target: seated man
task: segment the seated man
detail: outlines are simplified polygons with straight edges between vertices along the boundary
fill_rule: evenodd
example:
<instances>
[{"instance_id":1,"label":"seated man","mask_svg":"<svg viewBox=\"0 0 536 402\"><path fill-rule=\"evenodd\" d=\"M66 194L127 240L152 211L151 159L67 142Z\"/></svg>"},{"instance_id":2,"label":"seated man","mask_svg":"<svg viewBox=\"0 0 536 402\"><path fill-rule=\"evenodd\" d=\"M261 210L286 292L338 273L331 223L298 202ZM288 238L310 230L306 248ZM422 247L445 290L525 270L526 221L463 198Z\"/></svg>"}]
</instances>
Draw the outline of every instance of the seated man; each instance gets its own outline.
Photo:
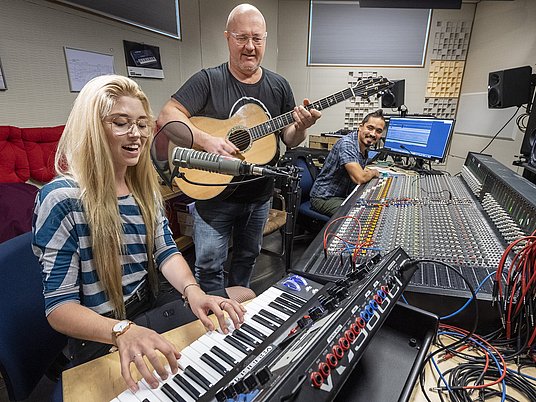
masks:
<instances>
[{"instance_id":1,"label":"seated man","mask_svg":"<svg viewBox=\"0 0 536 402\"><path fill-rule=\"evenodd\" d=\"M314 210L325 215L332 216L355 186L355 184L363 184L380 175L377 170L365 168L368 157L368 149L376 143L382 135L385 125L385 119L383 115L383 111L380 109L367 115L360 124L357 131L352 132L341 138L334 146L328 155L322 168L310 192L311 205Z\"/></svg>"}]
</instances>

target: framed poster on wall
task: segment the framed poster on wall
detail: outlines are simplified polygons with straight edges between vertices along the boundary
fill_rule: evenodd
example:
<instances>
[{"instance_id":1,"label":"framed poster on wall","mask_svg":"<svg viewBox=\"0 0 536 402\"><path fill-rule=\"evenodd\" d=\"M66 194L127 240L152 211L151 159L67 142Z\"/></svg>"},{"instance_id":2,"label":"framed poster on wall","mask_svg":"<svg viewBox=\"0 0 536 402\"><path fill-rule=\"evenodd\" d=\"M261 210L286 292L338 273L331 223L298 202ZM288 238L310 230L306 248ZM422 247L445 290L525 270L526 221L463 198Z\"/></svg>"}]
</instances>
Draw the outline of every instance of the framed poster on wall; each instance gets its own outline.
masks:
<instances>
[{"instance_id":1,"label":"framed poster on wall","mask_svg":"<svg viewBox=\"0 0 536 402\"><path fill-rule=\"evenodd\" d=\"M65 54L70 87L71 92L79 92L86 83L93 78L101 75L114 74L114 60L113 55L65 47Z\"/></svg>"},{"instance_id":2,"label":"framed poster on wall","mask_svg":"<svg viewBox=\"0 0 536 402\"><path fill-rule=\"evenodd\" d=\"M1 60L0 61L0 90L2 91L7 90L7 86L6 83L5 78L2 67Z\"/></svg>"},{"instance_id":3,"label":"framed poster on wall","mask_svg":"<svg viewBox=\"0 0 536 402\"><path fill-rule=\"evenodd\" d=\"M128 75L130 77L138 77L163 79L164 75L160 55L159 47L140 43L132 42L124 40L124 49Z\"/></svg>"}]
</instances>

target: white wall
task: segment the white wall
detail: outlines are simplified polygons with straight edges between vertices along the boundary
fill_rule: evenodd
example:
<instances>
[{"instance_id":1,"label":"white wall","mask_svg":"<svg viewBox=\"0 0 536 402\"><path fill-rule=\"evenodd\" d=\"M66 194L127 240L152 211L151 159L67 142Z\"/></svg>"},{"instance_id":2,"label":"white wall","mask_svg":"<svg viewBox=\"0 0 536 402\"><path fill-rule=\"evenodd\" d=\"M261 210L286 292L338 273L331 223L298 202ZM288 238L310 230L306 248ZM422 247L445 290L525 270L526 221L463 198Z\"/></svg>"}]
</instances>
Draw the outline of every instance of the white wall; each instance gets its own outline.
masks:
<instances>
[{"instance_id":1,"label":"white wall","mask_svg":"<svg viewBox=\"0 0 536 402\"><path fill-rule=\"evenodd\" d=\"M73 48L114 55L115 73L127 75L123 46L123 40L145 43L160 47L165 79L136 78L149 97L155 114L184 81L203 66L212 66L227 60L228 53L223 34L228 12L241 1L181 0L180 6L183 41L181 41L45 0L0 0L0 57L8 90L0 92L0 125L14 125L24 127L46 126L64 124L77 94L70 91L63 47ZM251 2L264 11L270 31L277 32L278 2L264 0ZM275 70L277 63L277 39L274 35L269 44L265 60L267 67Z\"/></svg>"},{"instance_id":2,"label":"white wall","mask_svg":"<svg viewBox=\"0 0 536 402\"><path fill-rule=\"evenodd\" d=\"M0 125L8 124L28 127L64 124L76 95L70 92L63 50L64 46L115 55L115 72L126 75L122 40L146 43L160 47L165 79L137 79L149 97L156 114L180 84L201 67L209 67L227 60L227 50L223 32L229 11L242 1L220 0L180 0L180 6L183 41L179 41L131 26L44 0L0 0L0 57L8 87L8 91L0 91ZM525 65L536 67L536 2L531 0L509 1L482 1L477 4L463 4L462 10L435 10L432 21L442 20L475 19L461 93L486 92L488 72ZM263 12L267 21L268 38L264 66L280 73L289 79L298 103L305 97L315 100L346 88L348 71L360 71L343 67L306 67L309 5L308 0L257 0L251 2ZM374 69L391 80L406 79L406 103L411 113L422 113L430 58L429 53L424 68L392 68ZM453 174L460 170L468 150L480 151L490 138L456 134L451 147L447 168ZM487 151L508 167L519 150L523 135L519 132L514 141L496 140ZM324 111L324 116L309 133L316 133L336 130L344 126L344 102Z\"/></svg>"},{"instance_id":3,"label":"white wall","mask_svg":"<svg viewBox=\"0 0 536 402\"><path fill-rule=\"evenodd\" d=\"M477 6L462 88L462 93L486 92L489 72L528 65L532 66L533 74L536 74L536 2L532 0L516 0L512 1L481 1ZM451 173L459 172L462 166L468 151L480 152L489 142L490 138L475 136L456 134L451 145L448 169ZM519 153L524 134L516 129L515 140L495 139L485 152L491 155L505 165L521 174L521 169L511 165ZM491 135L495 134L506 121L497 122ZM512 116L516 108L510 108Z\"/></svg>"},{"instance_id":4,"label":"white wall","mask_svg":"<svg viewBox=\"0 0 536 402\"><path fill-rule=\"evenodd\" d=\"M308 19L309 7L309 2L297 0L280 0L280 20L279 45L278 72L289 78L293 85L294 92L298 101L301 96L306 96L314 100L343 89L347 86L348 75L349 71L376 71L381 75L391 80L405 79L405 103L408 108L409 113L423 113L424 100L430 62L431 47L433 43L429 41L424 67L402 68L391 67L387 68L378 67L356 68L335 66L331 67L306 67L307 57L308 24L295 24L294 20ZM456 21L461 20L466 21L470 24L473 19L475 4L464 4L461 10L433 10L430 32L431 38L436 31L436 22L440 20ZM324 111L322 119L316 124L312 130L318 132L334 131L344 126L344 103ZM382 29L381 21L378 21L378 30ZM284 38L292 39L285 42ZM384 112L391 113L390 109Z\"/></svg>"}]
</instances>

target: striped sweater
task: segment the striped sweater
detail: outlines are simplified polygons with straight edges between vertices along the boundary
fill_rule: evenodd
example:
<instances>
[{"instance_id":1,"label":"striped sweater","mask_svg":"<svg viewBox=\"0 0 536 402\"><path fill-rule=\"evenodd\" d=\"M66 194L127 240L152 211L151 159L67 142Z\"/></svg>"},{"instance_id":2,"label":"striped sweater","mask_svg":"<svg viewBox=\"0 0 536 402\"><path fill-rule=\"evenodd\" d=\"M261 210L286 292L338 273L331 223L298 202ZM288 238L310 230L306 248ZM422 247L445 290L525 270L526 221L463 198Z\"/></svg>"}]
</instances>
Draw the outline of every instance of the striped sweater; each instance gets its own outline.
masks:
<instances>
[{"instance_id":1,"label":"striped sweater","mask_svg":"<svg viewBox=\"0 0 536 402\"><path fill-rule=\"evenodd\" d=\"M40 262L42 270L46 314L47 316L57 307L68 302L80 303L100 314L112 312L113 307L105 294L101 283L98 277L92 255L91 240L89 230L80 200L80 190L72 180L57 178L44 186L39 192L35 204L33 220L33 249ZM124 229L123 243L126 247L120 258L123 272L122 282L123 296L125 301L135 293L147 280L146 229L137 203L132 195L118 197L118 205ZM155 235L154 259L159 270L167 258L178 252L165 215L161 210Z\"/></svg>"}]
</instances>

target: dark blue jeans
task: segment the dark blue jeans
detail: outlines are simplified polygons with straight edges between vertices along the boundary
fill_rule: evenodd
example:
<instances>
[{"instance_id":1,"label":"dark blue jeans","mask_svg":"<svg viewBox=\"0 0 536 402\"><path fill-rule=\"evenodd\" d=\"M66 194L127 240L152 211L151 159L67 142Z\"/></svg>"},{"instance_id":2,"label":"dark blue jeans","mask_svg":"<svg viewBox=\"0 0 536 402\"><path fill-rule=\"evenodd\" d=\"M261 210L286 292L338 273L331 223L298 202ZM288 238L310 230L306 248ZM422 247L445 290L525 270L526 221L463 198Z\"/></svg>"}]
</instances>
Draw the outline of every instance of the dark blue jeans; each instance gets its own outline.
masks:
<instances>
[{"instance_id":1,"label":"dark blue jeans","mask_svg":"<svg viewBox=\"0 0 536 402\"><path fill-rule=\"evenodd\" d=\"M196 201L194 214L194 238L196 258L195 265L195 276L202 289L206 291L212 291L229 286L240 286L249 287L252 271L261 249L263 237L263 230L267 219L270 206L270 200L265 202L246 204L221 201ZM224 280L224 267L228 256L229 240L232 234L233 254L226 284Z\"/></svg>"}]
</instances>

